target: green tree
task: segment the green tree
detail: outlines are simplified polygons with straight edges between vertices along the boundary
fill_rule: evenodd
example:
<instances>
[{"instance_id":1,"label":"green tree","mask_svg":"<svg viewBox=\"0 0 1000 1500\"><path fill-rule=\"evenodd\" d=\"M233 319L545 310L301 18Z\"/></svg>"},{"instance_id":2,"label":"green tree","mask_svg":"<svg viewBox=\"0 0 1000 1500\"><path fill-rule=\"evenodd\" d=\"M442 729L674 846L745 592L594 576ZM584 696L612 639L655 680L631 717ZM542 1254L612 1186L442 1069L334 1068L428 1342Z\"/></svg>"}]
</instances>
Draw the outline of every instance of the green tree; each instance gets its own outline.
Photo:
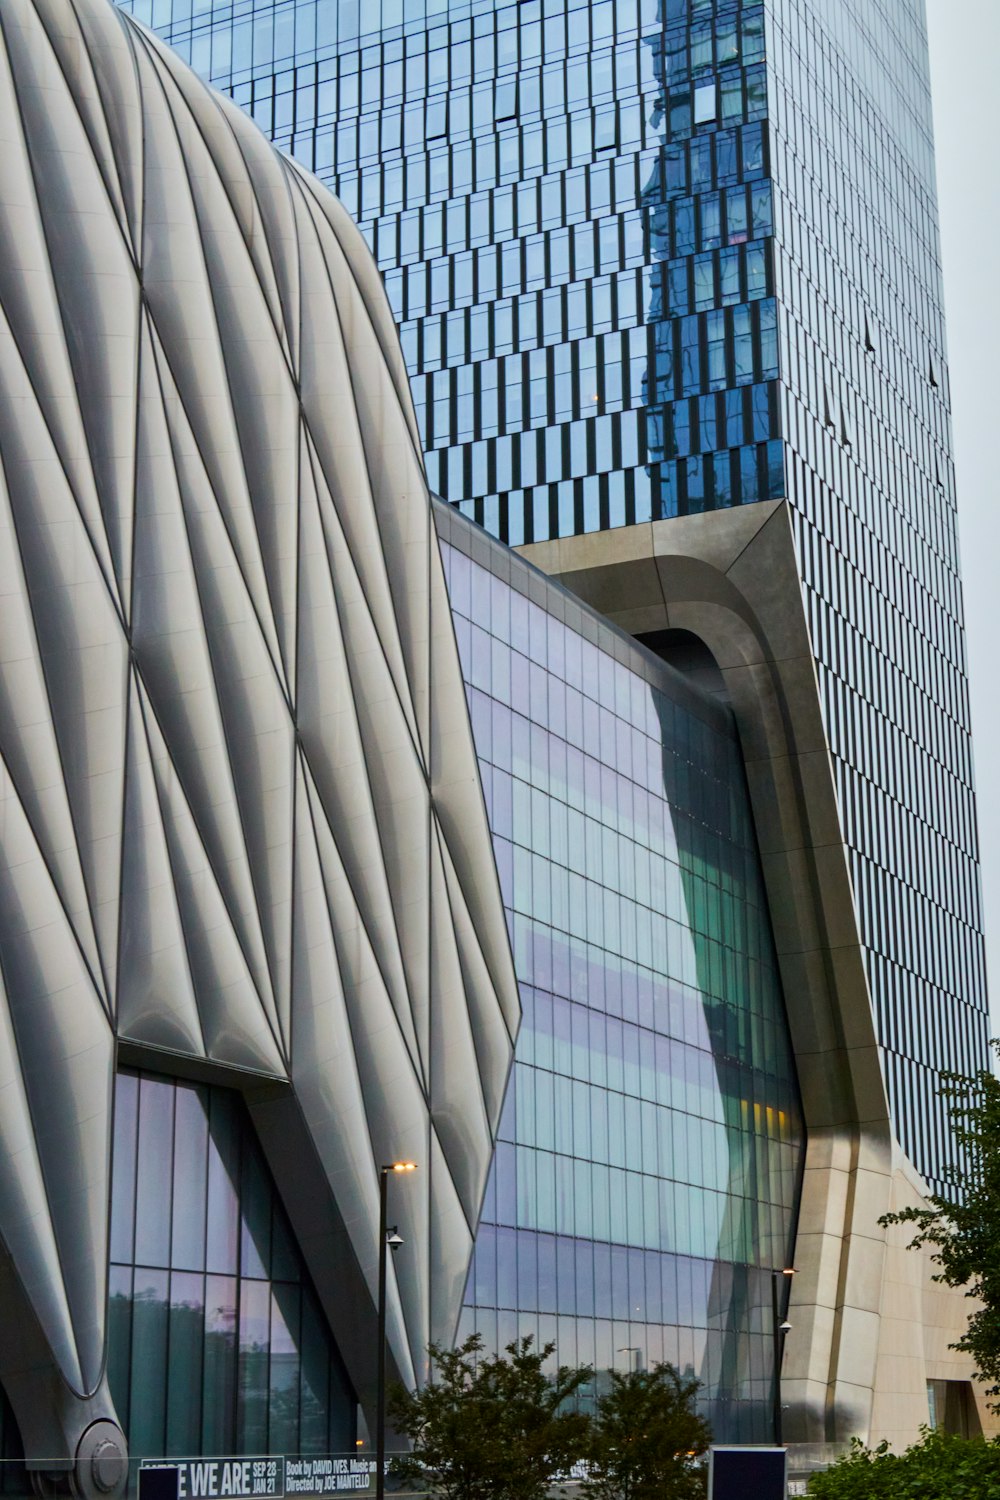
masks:
<instances>
[{"instance_id":1,"label":"green tree","mask_svg":"<svg viewBox=\"0 0 1000 1500\"><path fill-rule=\"evenodd\" d=\"M910 1247L934 1246L933 1259L940 1268L933 1279L955 1288L965 1288L967 1297L978 1299L982 1305L971 1312L965 1334L951 1347L972 1356L993 1410L1000 1411L1000 1331L1000 1079L983 1068L972 1079L956 1074L944 1074L941 1095L947 1102L960 1163L947 1168L947 1182L954 1196L930 1195L930 1208L910 1207L879 1219L881 1224L913 1224L918 1229ZM991 1043L1000 1056L1000 1041Z\"/></svg>"},{"instance_id":2,"label":"green tree","mask_svg":"<svg viewBox=\"0 0 1000 1500\"><path fill-rule=\"evenodd\" d=\"M544 1500L555 1477L578 1461L586 1447L591 1419L573 1408L572 1398L592 1376L592 1369L561 1367L550 1377L542 1368L556 1347L551 1343L536 1351L530 1335L507 1345L504 1354L481 1358L483 1345L480 1335L472 1335L456 1350L429 1345L435 1378L420 1391L394 1391L389 1410L398 1431L411 1439L411 1452L397 1459L393 1468L401 1477L447 1500Z\"/></svg>"},{"instance_id":3,"label":"green tree","mask_svg":"<svg viewBox=\"0 0 1000 1500\"><path fill-rule=\"evenodd\" d=\"M855 1438L850 1452L824 1472L809 1477L808 1494L815 1500L1000 1500L1000 1441L964 1438L924 1427L922 1440L901 1454L890 1453L886 1442L871 1450Z\"/></svg>"},{"instance_id":4,"label":"green tree","mask_svg":"<svg viewBox=\"0 0 1000 1500\"><path fill-rule=\"evenodd\" d=\"M622 1373L610 1370L611 1388L598 1400L588 1453L589 1473L581 1487L588 1500L696 1500L705 1494L704 1469L693 1461L705 1452L711 1440L710 1428L694 1409L700 1381L683 1376L669 1363L657 1363L650 1370Z\"/></svg>"}]
</instances>

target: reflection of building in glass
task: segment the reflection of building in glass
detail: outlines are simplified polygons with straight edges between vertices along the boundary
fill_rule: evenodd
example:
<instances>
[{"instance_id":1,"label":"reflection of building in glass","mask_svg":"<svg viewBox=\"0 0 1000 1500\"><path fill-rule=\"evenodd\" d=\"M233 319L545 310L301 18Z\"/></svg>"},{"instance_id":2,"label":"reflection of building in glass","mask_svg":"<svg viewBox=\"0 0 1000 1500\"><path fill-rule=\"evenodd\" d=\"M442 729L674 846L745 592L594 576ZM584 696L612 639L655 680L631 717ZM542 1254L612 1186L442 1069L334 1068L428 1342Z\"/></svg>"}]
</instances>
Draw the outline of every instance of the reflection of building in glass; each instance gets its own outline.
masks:
<instances>
[{"instance_id":1,"label":"reflection of building in glass","mask_svg":"<svg viewBox=\"0 0 1000 1500\"><path fill-rule=\"evenodd\" d=\"M771 1368L770 1269L790 1260L802 1158L802 1131L794 1069L741 757L730 710L550 588L547 595L499 544L470 560L468 528L450 523L457 546L445 548L452 605L522 993L522 1030L470 1277L465 1323L500 1348L524 1330L557 1342L560 1360L612 1368L624 1346L697 1372L718 1435L766 1441Z\"/></svg>"},{"instance_id":2,"label":"reflection of building in glass","mask_svg":"<svg viewBox=\"0 0 1000 1500\"><path fill-rule=\"evenodd\" d=\"M658 89L649 122L663 144L642 190L650 252L648 305L649 364L642 393L646 408L647 450L654 516L670 516L777 498L784 495L783 453L779 438L777 309L770 242L773 232L773 190L768 179L763 5L749 5L713 22L710 16L690 32L683 24L668 25L669 4L660 0L659 25L642 39Z\"/></svg>"},{"instance_id":3,"label":"reflection of building in glass","mask_svg":"<svg viewBox=\"0 0 1000 1500\"><path fill-rule=\"evenodd\" d=\"M323 1454L348 1451L354 1444L353 1392L243 1103L233 1090L124 1071L117 1076L110 1258L109 1382L115 1407L127 1433L132 1456L250 1453Z\"/></svg>"},{"instance_id":4,"label":"reflection of building in glass","mask_svg":"<svg viewBox=\"0 0 1000 1500\"><path fill-rule=\"evenodd\" d=\"M663 150L645 185L652 254L649 459L662 456L660 515L673 516L786 494L789 498L890 1100L898 1138L923 1173L937 1182L952 1149L936 1086L941 1069L975 1069L985 1057L986 1007L940 282L926 44L921 18L911 6L887 29L843 0L704 5L664 0L648 43L659 88L650 122L658 126Z\"/></svg>"}]
</instances>

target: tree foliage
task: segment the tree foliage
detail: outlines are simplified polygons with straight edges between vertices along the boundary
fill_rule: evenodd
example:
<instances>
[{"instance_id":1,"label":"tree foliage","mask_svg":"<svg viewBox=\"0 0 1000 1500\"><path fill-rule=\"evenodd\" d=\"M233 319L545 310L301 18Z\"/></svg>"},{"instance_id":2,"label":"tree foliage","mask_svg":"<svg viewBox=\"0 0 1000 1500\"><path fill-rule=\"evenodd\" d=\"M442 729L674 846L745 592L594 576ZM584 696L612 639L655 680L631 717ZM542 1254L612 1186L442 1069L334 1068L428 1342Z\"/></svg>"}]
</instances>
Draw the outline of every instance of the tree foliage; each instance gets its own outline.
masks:
<instances>
[{"instance_id":1,"label":"tree foliage","mask_svg":"<svg viewBox=\"0 0 1000 1500\"><path fill-rule=\"evenodd\" d=\"M705 1492L704 1470L692 1461L705 1452L712 1438L707 1423L697 1414L694 1403L700 1382L680 1375L672 1365L660 1362L647 1371L635 1371L625 1374L610 1370L611 1389L598 1400L588 1453L589 1474L580 1487L588 1500L698 1500Z\"/></svg>"},{"instance_id":2,"label":"tree foliage","mask_svg":"<svg viewBox=\"0 0 1000 1500\"><path fill-rule=\"evenodd\" d=\"M592 1376L592 1369L561 1367L550 1377L542 1368L555 1349L554 1343L535 1351L531 1335L506 1345L505 1354L482 1357L482 1337L472 1334L457 1350L430 1345L435 1377L421 1391L396 1390L389 1408L397 1430L411 1439L412 1451L394 1461L397 1474L445 1500L544 1500L555 1477L572 1466L586 1448L590 1418L572 1408L571 1399Z\"/></svg>"},{"instance_id":3,"label":"tree foliage","mask_svg":"<svg viewBox=\"0 0 1000 1500\"><path fill-rule=\"evenodd\" d=\"M934 1247L933 1259L940 1268L934 1279L954 1288L965 1288L967 1297L978 1299L983 1305L970 1313L967 1330L952 1347L973 1357L979 1379L985 1382L991 1410L1000 1411L1000 1292L1000 1079L984 1069L970 1079L956 1074L945 1074L941 1094L947 1102L960 1164L947 1168L947 1184L954 1189L954 1196L930 1196L930 1208L910 1208L882 1217L880 1224L914 1224L918 1230L909 1248ZM1000 1054L1000 1043L993 1041L993 1048Z\"/></svg>"},{"instance_id":4,"label":"tree foliage","mask_svg":"<svg viewBox=\"0 0 1000 1500\"><path fill-rule=\"evenodd\" d=\"M809 1477L808 1493L812 1500L1000 1500L1000 1440L969 1439L924 1427L922 1441L898 1455L890 1452L885 1442L875 1449L866 1448L858 1438L853 1441L851 1451L827 1470Z\"/></svg>"}]
</instances>

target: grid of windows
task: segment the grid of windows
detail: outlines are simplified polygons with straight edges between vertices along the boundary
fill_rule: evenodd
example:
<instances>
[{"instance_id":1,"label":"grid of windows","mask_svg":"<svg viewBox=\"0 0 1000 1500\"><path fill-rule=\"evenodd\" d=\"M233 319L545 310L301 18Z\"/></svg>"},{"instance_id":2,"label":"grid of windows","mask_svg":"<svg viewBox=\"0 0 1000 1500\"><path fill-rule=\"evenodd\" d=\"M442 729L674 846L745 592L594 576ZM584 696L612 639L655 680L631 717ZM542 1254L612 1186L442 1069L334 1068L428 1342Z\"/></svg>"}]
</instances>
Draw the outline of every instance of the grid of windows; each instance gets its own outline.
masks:
<instances>
[{"instance_id":1,"label":"grid of windows","mask_svg":"<svg viewBox=\"0 0 1000 1500\"><path fill-rule=\"evenodd\" d=\"M651 356L644 393L653 516L672 516L784 496L785 491L778 394L778 321L771 242L774 230L773 194L769 171L763 5L750 0L688 6L671 1L661 5L656 28L644 37L656 90L650 124L659 128L661 151L642 193L649 225L650 295L645 309Z\"/></svg>"},{"instance_id":2,"label":"grid of windows","mask_svg":"<svg viewBox=\"0 0 1000 1500\"><path fill-rule=\"evenodd\" d=\"M936 1089L940 1069L986 1065L987 1015L924 22L917 0L399 0L123 0L336 190L370 239L398 319L434 487L511 544L785 495L791 502L889 1093L901 1143L935 1187L952 1148Z\"/></svg>"},{"instance_id":3,"label":"grid of windows","mask_svg":"<svg viewBox=\"0 0 1000 1500\"><path fill-rule=\"evenodd\" d=\"M321 1454L353 1451L355 1400L240 1097L230 1090L121 1071L116 1081L109 1294L109 1385L133 1457L284 1453Z\"/></svg>"},{"instance_id":4,"label":"grid of windows","mask_svg":"<svg viewBox=\"0 0 1000 1500\"><path fill-rule=\"evenodd\" d=\"M728 712L572 604L563 620L526 598L529 570L494 552L506 580L447 544L446 572L525 1013L469 1282L462 1330L478 1329L493 1348L525 1332L557 1342L559 1360L621 1367L624 1348L695 1370L703 1382L717 1438L764 1440L770 1431L770 1268L788 1263L803 1145L794 1069L739 749Z\"/></svg>"},{"instance_id":5,"label":"grid of windows","mask_svg":"<svg viewBox=\"0 0 1000 1500\"><path fill-rule=\"evenodd\" d=\"M767 170L764 17L762 0L729 0L725 22L666 28L654 0L542 0L385 6L356 6L130 0L131 8L330 184L358 220L375 253L400 327L433 488L511 544L784 494L777 394L777 322L769 247L774 210ZM696 122L713 127L713 135L689 140Z\"/></svg>"},{"instance_id":6,"label":"grid of windows","mask_svg":"<svg viewBox=\"0 0 1000 1500\"><path fill-rule=\"evenodd\" d=\"M987 1064L987 1018L974 797L924 17L920 0L769 0L768 48L777 279L782 287L782 425L805 592L894 1117L903 1146L936 1186L952 1148L938 1091L940 1069L968 1072Z\"/></svg>"}]
</instances>

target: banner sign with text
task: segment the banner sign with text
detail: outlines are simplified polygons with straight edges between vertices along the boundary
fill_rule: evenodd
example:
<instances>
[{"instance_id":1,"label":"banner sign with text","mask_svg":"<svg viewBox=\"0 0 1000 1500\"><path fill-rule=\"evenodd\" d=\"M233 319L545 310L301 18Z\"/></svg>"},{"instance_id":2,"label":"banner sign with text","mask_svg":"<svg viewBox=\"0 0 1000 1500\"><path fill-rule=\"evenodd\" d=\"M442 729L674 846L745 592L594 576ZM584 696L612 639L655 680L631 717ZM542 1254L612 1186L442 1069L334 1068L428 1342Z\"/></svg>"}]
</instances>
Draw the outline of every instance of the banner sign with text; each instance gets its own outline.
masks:
<instances>
[{"instance_id":1,"label":"banner sign with text","mask_svg":"<svg viewBox=\"0 0 1000 1500\"><path fill-rule=\"evenodd\" d=\"M142 1461L139 1471L139 1500L282 1500L286 1497L330 1497L374 1490L376 1462L374 1458L349 1455L318 1457L266 1456Z\"/></svg>"},{"instance_id":2,"label":"banner sign with text","mask_svg":"<svg viewBox=\"0 0 1000 1500\"><path fill-rule=\"evenodd\" d=\"M139 1473L139 1500L220 1500L282 1500L285 1494L285 1458L272 1456L233 1458L181 1459L141 1463Z\"/></svg>"},{"instance_id":3,"label":"banner sign with text","mask_svg":"<svg viewBox=\"0 0 1000 1500\"><path fill-rule=\"evenodd\" d=\"M285 1459L286 1491L287 1496L315 1496L334 1495L374 1488L376 1465L376 1459L352 1457L346 1458L290 1458Z\"/></svg>"}]
</instances>

